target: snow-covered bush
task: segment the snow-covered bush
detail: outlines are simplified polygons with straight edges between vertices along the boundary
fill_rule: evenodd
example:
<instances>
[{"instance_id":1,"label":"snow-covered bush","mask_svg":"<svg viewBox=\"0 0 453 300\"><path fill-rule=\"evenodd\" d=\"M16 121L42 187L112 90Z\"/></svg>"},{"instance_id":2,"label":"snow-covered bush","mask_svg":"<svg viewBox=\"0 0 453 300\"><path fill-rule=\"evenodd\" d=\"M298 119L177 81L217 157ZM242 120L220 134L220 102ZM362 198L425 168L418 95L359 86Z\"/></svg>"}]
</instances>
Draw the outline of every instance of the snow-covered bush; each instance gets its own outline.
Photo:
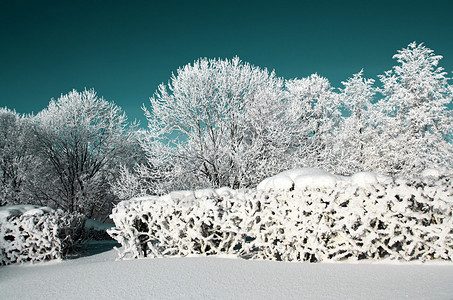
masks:
<instances>
[{"instance_id":1,"label":"snow-covered bush","mask_svg":"<svg viewBox=\"0 0 453 300\"><path fill-rule=\"evenodd\" d=\"M70 252L77 241L82 235L82 230L85 219L79 214L69 214L59 210L55 211L47 207L40 207L33 205L18 205L16 206L6 206L0 208L0 247L1 259L0 264L20 263L29 261L36 262L51 259L63 258Z\"/></svg>"},{"instance_id":2,"label":"snow-covered bush","mask_svg":"<svg viewBox=\"0 0 453 300\"><path fill-rule=\"evenodd\" d=\"M253 257L267 259L322 261L326 260L359 259L374 259L385 258L402 260L453 259L453 221L452 216L453 196L452 173L428 172L429 176L411 180L397 179L381 176L371 173L359 173L349 177L339 177L320 171L303 169L285 172L262 182L258 187L264 194L265 201L261 206L265 208L260 213L259 231L255 233L257 238L251 242L254 248L260 250L252 253Z\"/></svg>"},{"instance_id":3,"label":"snow-covered bush","mask_svg":"<svg viewBox=\"0 0 453 300\"><path fill-rule=\"evenodd\" d=\"M116 227L109 232L123 247L122 257L136 258L150 254L154 256L201 254L209 255L222 253L235 254L241 257L291 261L295 260L314 261L353 259L378 259L383 258L403 260L453 259L453 221L452 214L453 200L452 173L428 170L417 180L396 179L371 173L358 173L350 177L337 176L320 170L307 168L287 171L265 180L254 190L238 191L227 188L208 190L174 192L162 197L147 197L120 202L111 215Z\"/></svg>"},{"instance_id":4,"label":"snow-covered bush","mask_svg":"<svg viewBox=\"0 0 453 300\"><path fill-rule=\"evenodd\" d=\"M216 190L208 189L203 190L174 192L161 197L144 197L120 202L114 209L111 217L117 226L108 231L123 247L122 257L128 257L137 258L141 256L147 256L148 251L152 256L175 255L204 254L208 255L224 253L244 253L246 220L253 215L254 207L249 205L253 202L248 199L255 196L245 191L238 191L227 188L221 188Z\"/></svg>"}]
</instances>

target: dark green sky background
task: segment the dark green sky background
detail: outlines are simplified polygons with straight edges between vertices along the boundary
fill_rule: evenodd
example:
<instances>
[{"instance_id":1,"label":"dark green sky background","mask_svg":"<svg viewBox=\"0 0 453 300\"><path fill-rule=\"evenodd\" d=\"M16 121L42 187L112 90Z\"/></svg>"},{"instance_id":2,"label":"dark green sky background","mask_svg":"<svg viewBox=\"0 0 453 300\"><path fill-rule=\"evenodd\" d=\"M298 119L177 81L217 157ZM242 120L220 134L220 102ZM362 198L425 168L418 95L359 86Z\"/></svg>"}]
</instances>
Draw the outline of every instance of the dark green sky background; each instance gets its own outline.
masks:
<instances>
[{"instance_id":1,"label":"dark green sky background","mask_svg":"<svg viewBox=\"0 0 453 300\"><path fill-rule=\"evenodd\" d=\"M146 123L140 108L154 92L160 82L166 82L177 68L200 57L231 58L236 55L255 65L275 70L278 75L286 78L303 77L316 72L328 78L336 88L341 82L364 67L366 76L374 78L393 66L392 54L413 41L423 42L445 58L440 63L450 74L453 70L453 1L363 1L137 1L24 1L0 0L0 106L7 106L21 113L38 112L48 105L49 100L73 89L93 88L103 97L121 106L132 120L136 118Z\"/></svg>"}]
</instances>

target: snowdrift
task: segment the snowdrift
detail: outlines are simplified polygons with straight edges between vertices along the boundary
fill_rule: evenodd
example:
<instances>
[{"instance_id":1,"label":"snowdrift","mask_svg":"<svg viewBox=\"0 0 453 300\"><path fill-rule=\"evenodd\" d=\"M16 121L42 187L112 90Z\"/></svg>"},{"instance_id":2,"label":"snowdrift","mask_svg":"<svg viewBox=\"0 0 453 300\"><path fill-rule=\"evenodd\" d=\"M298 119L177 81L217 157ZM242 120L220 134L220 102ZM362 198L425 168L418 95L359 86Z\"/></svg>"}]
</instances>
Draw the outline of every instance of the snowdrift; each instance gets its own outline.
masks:
<instances>
[{"instance_id":1,"label":"snowdrift","mask_svg":"<svg viewBox=\"0 0 453 300\"><path fill-rule=\"evenodd\" d=\"M146 197L120 202L110 215L116 225L108 233L124 246L119 250L120 258L136 258L146 256L172 256L230 254L240 257L273 260L318 262L332 260L382 259L408 260L453 259L453 224L452 211L453 197L452 174L444 171L432 170L426 172L416 180L395 179L371 173L361 173L348 177L338 176L316 169L297 169L284 172L261 182L255 190L234 190L227 188L175 192L159 197Z\"/></svg>"},{"instance_id":2,"label":"snowdrift","mask_svg":"<svg viewBox=\"0 0 453 300\"><path fill-rule=\"evenodd\" d=\"M10 206L0 207L0 264L20 263L29 261L34 262L65 257L72 247L77 238L81 236L84 219L82 215L65 213L60 210L56 211L47 207L41 207L33 205L18 205Z\"/></svg>"},{"instance_id":3,"label":"snowdrift","mask_svg":"<svg viewBox=\"0 0 453 300\"><path fill-rule=\"evenodd\" d=\"M262 300L283 299L287 300L316 299L344 299L353 300L374 299L451 300L453 292L453 262L438 262L423 264L418 262L401 264L384 261L375 262L365 261L349 263L283 263L271 261L232 259L214 256L115 261L116 251L109 251L100 254L63 261L59 263L44 263L26 267L15 265L0 268L0 283L1 299L93 299L100 300L123 299L235 299Z\"/></svg>"}]
</instances>

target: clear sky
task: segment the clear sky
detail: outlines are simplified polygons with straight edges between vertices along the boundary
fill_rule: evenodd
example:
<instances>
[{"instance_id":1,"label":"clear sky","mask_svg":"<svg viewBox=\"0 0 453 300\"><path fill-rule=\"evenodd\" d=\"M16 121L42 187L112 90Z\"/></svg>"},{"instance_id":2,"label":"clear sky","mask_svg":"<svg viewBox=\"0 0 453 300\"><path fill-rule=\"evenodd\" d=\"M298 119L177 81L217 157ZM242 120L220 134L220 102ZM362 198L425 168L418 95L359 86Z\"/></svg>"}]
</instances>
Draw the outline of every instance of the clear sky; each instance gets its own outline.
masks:
<instances>
[{"instance_id":1,"label":"clear sky","mask_svg":"<svg viewBox=\"0 0 453 300\"><path fill-rule=\"evenodd\" d=\"M145 123L141 107L155 91L160 83L166 83L179 66L192 62L200 57L219 58L231 58L236 55L255 65L275 70L277 75L287 78L304 77L316 72L328 78L335 87L341 87L340 82L364 68L366 77L375 77L394 66L393 54L413 41L421 42L445 58L440 63L450 74L453 70L453 0L372 1L359 0L351 1L322 0L312 1L174 1L170 0L152 1L99 0L55 1L0 0L0 106L7 106L21 113L38 112L47 106L49 100L73 89L95 88L99 95L120 105L131 119L136 118Z\"/></svg>"}]
</instances>

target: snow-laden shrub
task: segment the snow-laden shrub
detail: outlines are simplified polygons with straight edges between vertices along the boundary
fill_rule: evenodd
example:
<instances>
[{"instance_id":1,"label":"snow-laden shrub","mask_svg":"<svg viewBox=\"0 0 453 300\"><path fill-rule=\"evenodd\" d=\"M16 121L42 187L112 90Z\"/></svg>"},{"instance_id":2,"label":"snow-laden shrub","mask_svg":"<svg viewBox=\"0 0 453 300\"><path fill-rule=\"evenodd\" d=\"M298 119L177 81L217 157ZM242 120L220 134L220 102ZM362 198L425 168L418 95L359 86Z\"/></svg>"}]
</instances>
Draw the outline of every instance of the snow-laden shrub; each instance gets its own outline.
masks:
<instances>
[{"instance_id":1,"label":"snow-laden shrub","mask_svg":"<svg viewBox=\"0 0 453 300\"><path fill-rule=\"evenodd\" d=\"M81 214L72 214L66 213L60 210L55 211L47 207L42 207L31 205L19 205L15 206L8 206L0 208L0 240L1 264L20 263L29 261L35 262L52 259L64 258L72 251L79 238L81 238L84 219Z\"/></svg>"},{"instance_id":2,"label":"snow-laden shrub","mask_svg":"<svg viewBox=\"0 0 453 300\"><path fill-rule=\"evenodd\" d=\"M451 174L423 177L417 180L394 179L370 173L359 173L349 177L341 177L318 171L304 169L286 172L262 182L257 188L263 192L265 202L261 204L265 209L259 213L261 230L256 233L256 239L251 242L259 251L253 252L253 257L268 259L321 261L326 260L339 260L351 257L357 259L371 258L375 259L384 258L406 260L418 259L423 260L434 258L453 260L453 225L452 213L453 197L452 178Z\"/></svg>"},{"instance_id":3,"label":"snow-laden shrub","mask_svg":"<svg viewBox=\"0 0 453 300\"><path fill-rule=\"evenodd\" d=\"M248 227L243 222L252 215L254 210L247 198L253 195L227 188L222 188L214 190L210 189L202 190L173 192L163 197L145 197L121 202L115 207L111 216L116 227L108 230L109 234L122 244L123 250L122 256L135 258L149 254L154 256L175 255L204 254L208 255L224 253L236 253L243 252L242 247L245 243L244 228Z\"/></svg>"},{"instance_id":4,"label":"snow-laden shrub","mask_svg":"<svg viewBox=\"0 0 453 300\"><path fill-rule=\"evenodd\" d=\"M383 258L403 260L453 259L453 223L452 212L453 200L452 173L427 171L417 180L394 179L371 173L359 173L349 177L336 176L316 169L300 169L287 171L265 180L255 190L239 191L227 189L176 192L160 197L148 197L121 202L113 211L111 216L117 226L109 232L123 246L121 256L136 258L150 254L154 256L200 254L209 255L223 253L249 258L291 261L295 260L312 261L355 259L378 259Z\"/></svg>"}]
</instances>

